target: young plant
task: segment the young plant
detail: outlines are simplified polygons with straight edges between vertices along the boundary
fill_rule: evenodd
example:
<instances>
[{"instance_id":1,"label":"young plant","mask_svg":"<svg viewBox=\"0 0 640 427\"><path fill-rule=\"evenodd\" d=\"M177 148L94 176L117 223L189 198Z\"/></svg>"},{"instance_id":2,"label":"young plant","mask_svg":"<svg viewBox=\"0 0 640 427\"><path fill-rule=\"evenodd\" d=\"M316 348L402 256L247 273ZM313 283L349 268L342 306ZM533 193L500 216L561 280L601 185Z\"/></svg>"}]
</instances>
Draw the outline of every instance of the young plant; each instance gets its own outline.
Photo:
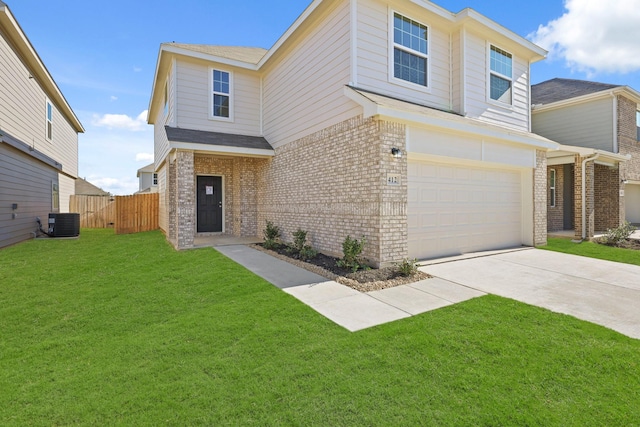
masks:
<instances>
[{"instance_id":1,"label":"young plant","mask_svg":"<svg viewBox=\"0 0 640 427\"><path fill-rule=\"evenodd\" d=\"M274 249L278 247L279 243L278 241L280 237L281 233L279 227L274 225L272 222L267 220L266 223L266 227L263 231L264 239L263 247L267 249Z\"/></svg>"},{"instance_id":2,"label":"young plant","mask_svg":"<svg viewBox=\"0 0 640 427\"><path fill-rule=\"evenodd\" d=\"M355 273L359 268L364 268L364 265L360 259L360 256L366 243L366 239L364 235L360 240L356 239L352 239L348 234L342 245L343 251L343 258L337 261L337 265L342 268L349 268Z\"/></svg>"},{"instance_id":3,"label":"young plant","mask_svg":"<svg viewBox=\"0 0 640 427\"><path fill-rule=\"evenodd\" d=\"M413 275L417 273L419 264L417 259L411 259L405 258L400 262L395 264L396 269L397 267L398 272L401 276L408 277Z\"/></svg>"},{"instance_id":4,"label":"young plant","mask_svg":"<svg viewBox=\"0 0 640 427\"><path fill-rule=\"evenodd\" d=\"M306 244L307 236L307 231L301 230L303 229L299 229L292 233L294 238L293 245L290 247L292 252L296 253L301 260L306 261L312 259L317 255L317 251L314 250L311 246Z\"/></svg>"},{"instance_id":5,"label":"young plant","mask_svg":"<svg viewBox=\"0 0 640 427\"><path fill-rule=\"evenodd\" d=\"M628 222L626 221L618 227L613 229L608 229L604 236L600 239L602 243L609 245L617 245L623 241L629 238L632 233L637 229Z\"/></svg>"}]
</instances>

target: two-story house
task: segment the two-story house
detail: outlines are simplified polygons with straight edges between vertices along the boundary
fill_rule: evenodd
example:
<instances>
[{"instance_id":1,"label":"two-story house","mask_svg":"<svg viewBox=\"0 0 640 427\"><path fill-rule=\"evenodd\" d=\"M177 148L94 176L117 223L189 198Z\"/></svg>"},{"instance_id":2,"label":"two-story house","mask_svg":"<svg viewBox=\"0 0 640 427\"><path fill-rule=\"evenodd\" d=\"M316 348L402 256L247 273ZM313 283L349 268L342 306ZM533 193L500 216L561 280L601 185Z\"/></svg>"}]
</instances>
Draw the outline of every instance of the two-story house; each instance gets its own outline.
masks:
<instances>
[{"instance_id":1,"label":"two-story house","mask_svg":"<svg viewBox=\"0 0 640 427\"><path fill-rule=\"evenodd\" d=\"M70 195L74 194L78 168L78 132L84 132L83 127L30 42L6 4L0 0L0 207L0 247L16 243L34 236L37 229L36 217L43 219L43 226L47 228L47 218L49 212L68 212Z\"/></svg>"},{"instance_id":2,"label":"two-story house","mask_svg":"<svg viewBox=\"0 0 640 427\"><path fill-rule=\"evenodd\" d=\"M177 248L193 247L194 237L205 232L258 237L267 219L280 226L286 239L298 228L307 230L313 246L326 253L339 254L345 236L366 237L365 256L378 266L409 257L428 258L489 249L546 244L546 152L558 144L530 132L530 64L545 58L546 51L469 8L454 14L429 1L389 0L314 0L271 49L165 43L160 46L149 111L149 123L155 125L155 169L158 173L161 227Z\"/></svg>"},{"instance_id":3,"label":"two-story house","mask_svg":"<svg viewBox=\"0 0 640 427\"><path fill-rule=\"evenodd\" d=\"M142 168L138 169L137 173L137 177L139 182L139 189L135 194L144 193L158 193L158 175L154 169L154 162Z\"/></svg>"},{"instance_id":4,"label":"two-story house","mask_svg":"<svg viewBox=\"0 0 640 427\"><path fill-rule=\"evenodd\" d=\"M548 163L548 231L574 230L577 239L592 238L595 233L616 227L626 220L632 223L640 223L640 145L638 137L640 94L630 87L577 80L556 78L532 86L532 131L563 144L572 145L576 153L564 153L560 150L549 154Z\"/></svg>"}]
</instances>

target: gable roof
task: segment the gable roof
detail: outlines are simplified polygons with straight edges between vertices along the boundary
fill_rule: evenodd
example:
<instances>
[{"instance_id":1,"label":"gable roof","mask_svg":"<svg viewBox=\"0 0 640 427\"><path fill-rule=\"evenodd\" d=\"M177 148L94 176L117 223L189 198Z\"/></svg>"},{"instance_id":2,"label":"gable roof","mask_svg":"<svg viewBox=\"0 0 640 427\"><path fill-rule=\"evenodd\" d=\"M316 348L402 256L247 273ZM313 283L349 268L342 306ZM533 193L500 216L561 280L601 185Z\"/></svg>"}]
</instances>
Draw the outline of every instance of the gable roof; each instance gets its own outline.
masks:
<instances>
[{"instance_id":1,"label":"gable roof","mask_svg":"<svg viewBox=\"0 0 640 427\"><path fill-rule=\"evenodd\" d=\"M77 178L75 181L75 194L78 195L103 196L110 196L110 193L81 178Z\"/></svg>"},{"instance_id":2,"label":"gable roof","mask_svg":"<svg viewBox=\"0 0 640 427\"><path fill-rule=\"evenodd\" d=\"M25 65L47 95L69 122L76 132L84 132L83 126L73 111L51 75L28 38L14 17L6 3L0 1L0 32L13 46L23 59Z\"/></svg>"},{"instance_id":3,"label":"gable roof","mask_svg":"<svg viewBox=\"0 0 640 427\"><path fill-rule=\"evenodd\" d=\"M155 171L155 164L153 163L150 164L145 166L137 170L137 177L139 177L141 173L154 173Z\"/></svg>"},{"instance_id":4,"label":"gable roof","mask_svg":"<svg viewBox=\"0 0 640 427\"><path fill-rule=\"evenodd\" d=\"M556 102L614 89L621 87L620 85L609 84L603 83L579 80L559 78L555 78L550 80L536 84L531 86L531 97L533 105L544 105Z\"/></svg>"}]
</instances>

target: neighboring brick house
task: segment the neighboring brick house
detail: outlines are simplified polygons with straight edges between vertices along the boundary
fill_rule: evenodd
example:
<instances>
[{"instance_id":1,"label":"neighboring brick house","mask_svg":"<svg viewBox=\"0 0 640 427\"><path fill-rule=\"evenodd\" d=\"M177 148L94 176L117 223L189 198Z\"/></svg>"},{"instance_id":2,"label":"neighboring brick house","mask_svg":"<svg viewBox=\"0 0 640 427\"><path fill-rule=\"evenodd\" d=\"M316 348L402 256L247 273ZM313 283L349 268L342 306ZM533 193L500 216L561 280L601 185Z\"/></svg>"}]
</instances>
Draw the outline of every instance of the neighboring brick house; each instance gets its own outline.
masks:
<instances>
[{"instance_id":1,"label":"neighboring brick house","mask_svg":"<svg viewBox=\"0 0 640 427\"><path fill-rule=\"evenodd\" d=\"M70 197L75 191L75 181L78 171L78 132L85 132L81 124L37 53L6 4L0 0L0 248L34 237L38 227L35 219L40 216L46 228L49 212L68 212Z\"/></svg>"},{"instance_id":2,"label":"neighboring brick house","mask_svg":"<svg viewBox=\"0 0 640 427\"><path fill-rule=\"evenodd\" d=\"M375 265L385 265L405 257L428 258L497 248L546 244L546 152L558 144L530 132L530 64L544 58L547 52L469 8L454 14L428 1L315 0L270 49L163 43L160 48L149 109L149 123L155 125L155 169L158 173L161 227L176 248L189 248L198 234L217 233L240 236L260 236L267 219L280 226L287 241L298 227L307 231L312 245L324 253L339 254L345 236L366 237L365 256Z\"/></svg>"},{"instance_id":3,"label":"neighboring brick house","mask_svg":"<svg viewBox=\"0 0 640 427\"><path fill-rule=\"evenodd\" d=\"M638 137L640 94L629 87L586 81L556 78L532 86L532 128L534 132L563 144L572 145L572 153L560 151L548 155L548 232L574 229L577 238L591 238L595 233L616 227L626 220L633 223L640 223L640 145ZM582 192L582 178L583 168L585 176L585 188ZM583 193L585 198L583 215Z\"/></svg>"}]
</instances>

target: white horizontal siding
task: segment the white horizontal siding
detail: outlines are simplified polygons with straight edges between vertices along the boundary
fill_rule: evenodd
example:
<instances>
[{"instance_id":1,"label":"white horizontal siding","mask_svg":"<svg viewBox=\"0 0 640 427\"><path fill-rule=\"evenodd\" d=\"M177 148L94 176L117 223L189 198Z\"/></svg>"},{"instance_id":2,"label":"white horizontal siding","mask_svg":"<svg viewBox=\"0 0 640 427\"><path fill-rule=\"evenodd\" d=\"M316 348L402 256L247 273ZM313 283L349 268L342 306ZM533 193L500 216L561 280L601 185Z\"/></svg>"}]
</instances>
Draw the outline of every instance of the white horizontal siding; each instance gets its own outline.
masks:
<instances>
[{"instance_id":1,"label":"white horizontal siding","mask_svg":"<svg viewBox=\"0 0 640 427\"><path fill-rule=\"evenodd\" d=\"M405 100L444 109L450 109L450 39L449 32L436 24L435 19L427 10L408 12L401 9L394 10L401 14L429 26L429 46L428 75L429 86L426 91L421 86L407 87L402 81L399 85L390 73L389 68L394 59L389 49L389 22L391 15L387 3L376 1L368 1L358 0L358 48L357 69L358 87Z\"/></svg>"},{"instance_id":2,"label":"white horizontal siding","mask_svg":"<svg viewBox=\"0 0 640 427\"><path fill-rule=\"evenodd\" d=\"M203 61L179 59L176 66L176 83L177 127L200 130L256 136L260 136L260 79L257 73L227 66ZM233 74L232 95L233 121L214 120L209 118L210 100L210 67L230 72Z\"/></svg>"},{"instance_id":3,"label":"white horizontal siding","mask_svg":"<svg viewBox=\"0 0 640 427\"><path fill-rule=\"evenodd\" d=\"M75 179L74 179L62 174L58 174L59 190L59 213L68 213L70 208L70 196L75 194Z\"/></svg>"},{"instance_id":4,"label":"white horizontal siding","mask_svg":"<svg viewBox=\"0 0 640 427\"><path fill-rule=\"evenodd\" d=\"M609 151L613 151L613 98L604 98L586 103L540 112L534 112L532 119L532 131L562 144L580 146Z\"/></svg>"},{"instance_id":5,"label":"white horizontal siding","mask_svg":"<svg viewBox=\"0 0 640 427\"><path fill-rule=\"evenodd\" d=\"M350 25L349 2L344 0L323 18L323 23L314 29L281 57L275 58L275 64L268 65L264 78L264 136L273 146L277 147L350 118L361 113L361 109L343 95L343 88L350 80Z\"/></svg>"},{"instance_id":6,"label":"white horizontal siding","mask_svg":"<svg viewBox=\"0 0 640 427\"><path fill-rule=\"evenodd\" d=\"M169 144L165 129L164 120L157 119L154 125L154 151L155 169L165 160L169 153ZM158 112L159 119L162 115L162 110Z\"/></svg>"},{"instance_id":7,"label":"white horizontal siding","mask_svg":"<svg viewBox=\"0 0 640 427\"><path fill-rule=\"evenodd\" d=\"M159 227L166 233L168 233L168 209L167 176L167 165L165 164L158 172L158 182L159 204L159 209L158 213L159 221Z\"/></svg>"},{"instance_id":8,"label":"white horizontal siding","mask_svg":"<svg viewBox=\"0 0 640 427\"><path fill-rule=\"evenodd\" d=\"M53 102L52 141L46 140L46 103L47 95L35 78L30 78L31 72L18 57L11 47L0 33L0 101L0 129L4 130L23 142L33 146L37 150L54 159L63 165L63 171L73 176L77 176L78 166L78 141L77 134Z\"/></svg>"},{"instance_id":9,"label":"white horizontal siding","mask_svg":"<svg viewBox=\"0 0 640 427\"><path fill-rule=\"evenodd\" d=\"M467 30L464 41L465 57L465 112L468 117L477 118L487 122L514 129L528 131L530 110L528 93L529 89L529 67L528 62L517 56L512 51L513 59L513 100L512 105L498 103L490 100L488 93L488 82L489 78L488 59L489 44L487 40ZM495 44L497 48L501 48L500 44Z\"/></svg>"}]
</instances>

